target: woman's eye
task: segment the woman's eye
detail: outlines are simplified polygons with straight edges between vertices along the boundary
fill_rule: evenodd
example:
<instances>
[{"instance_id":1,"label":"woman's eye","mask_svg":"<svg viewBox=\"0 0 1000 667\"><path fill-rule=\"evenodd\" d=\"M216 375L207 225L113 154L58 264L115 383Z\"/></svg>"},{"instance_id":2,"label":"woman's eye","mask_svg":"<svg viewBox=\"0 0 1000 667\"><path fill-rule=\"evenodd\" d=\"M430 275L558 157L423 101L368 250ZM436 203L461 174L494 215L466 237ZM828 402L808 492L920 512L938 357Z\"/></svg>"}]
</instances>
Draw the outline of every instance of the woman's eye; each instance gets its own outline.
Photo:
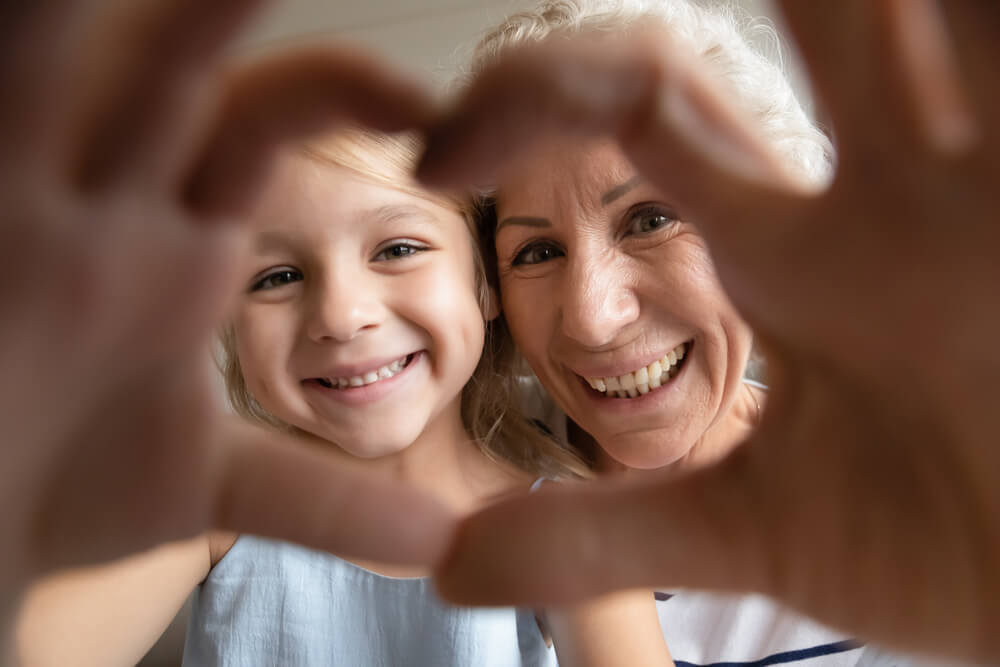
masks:
<instances>
[{"instance_id":1,"label":"woman's eye","mask_svg":"<svg viewBox=\"0 0 1000 667\"><path fill-rule=\"evenodd\" d=\"M276 288L288 284L302 280L302 273L291 269L282 269L267 274L253 284L250 289L251 292Z\"/></svg>"},{"instance_id":2,"label":"woman's eye","mask_svg":"<svg viewBox=\"0 0 1000 667\"><path fill-rule=\"evenodd\" d=\"M631 219L629 232L633 233L642 234L647 234L672 225L679 222L678 216L671 211L666 210L659 208L653 209L643 209L636 212Z\"/></svg>"},{"instance_id":3,"label":"woman's eye","mask_svg":"<svg viewBox=\"0 0 1000 667\"><path fill-rule=\"evenodd\" d=\"M562 256L562 251L556 246L550 243L536 243L530 244L519 251L515 256L512 262L512 266L527 265L533 265L543 263Z\"/></svg>"},{"instance_id":4,"label":"woman's eye","mask_svg":"<svg viewBox=\"0 0 1000 667\"><path fill-rule=\"evenodd\" d=\"M415 255L427 248L413 243L395 243L383 249L375 255L374 261L385 261L399 259Z\"/></svg>"}]
</instances>

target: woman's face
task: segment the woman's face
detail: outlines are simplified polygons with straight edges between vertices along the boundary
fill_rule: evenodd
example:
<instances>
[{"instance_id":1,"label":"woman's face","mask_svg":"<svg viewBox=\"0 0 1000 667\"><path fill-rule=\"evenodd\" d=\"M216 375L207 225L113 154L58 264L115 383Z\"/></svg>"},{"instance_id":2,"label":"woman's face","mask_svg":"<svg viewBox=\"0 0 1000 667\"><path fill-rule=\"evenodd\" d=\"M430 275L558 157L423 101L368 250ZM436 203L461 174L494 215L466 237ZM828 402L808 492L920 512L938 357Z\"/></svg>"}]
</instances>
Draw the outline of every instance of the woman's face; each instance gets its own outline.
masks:
<instances>
[{"instance_id":1,"label":"woman's face","mask_svg":"<svg viewBox=\"0 0 1000 667\"><path fill-rule=\"evenodd\" d=\"M732 406L751 347L751 332L723 293L703 239L655 188L640 179L620 151L612 143L552 146L533 153L505 173L498 193L496 246L503 308L517 345L545 387L576 424L591 434L609 455L631 468L657 468L676 462L696 452L701 438Z\"/></svg>"}]
</instances>

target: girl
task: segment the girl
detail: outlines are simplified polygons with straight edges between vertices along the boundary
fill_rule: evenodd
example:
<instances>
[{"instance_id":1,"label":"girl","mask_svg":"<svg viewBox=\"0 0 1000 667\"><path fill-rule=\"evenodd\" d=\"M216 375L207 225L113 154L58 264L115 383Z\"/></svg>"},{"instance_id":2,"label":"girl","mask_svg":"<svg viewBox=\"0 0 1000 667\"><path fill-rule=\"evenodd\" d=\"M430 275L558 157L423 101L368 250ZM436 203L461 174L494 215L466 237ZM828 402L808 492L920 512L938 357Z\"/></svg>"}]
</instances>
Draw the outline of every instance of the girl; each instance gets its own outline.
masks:
<instances>
[{"instance_id":1,"label":"girl","mask_svg":"<svg viewBox=\"0 0 1000 667\"><path fill-rule=\"evenodd\" d=\"M408 176L418 150L413 139L346 131L308 148L281 156L253 227L254 246L243 293L222 339L224 377L231 402L238 413L280 429L290 430L434 494L460 514L471 512L505 494L526 490L541 478L570 479L589 475L580 460L519 415L510 341L491 326L499 311L478 253L470 200L434 195L415 186ZM143 655L198 581L185 651L184 665L315 665L545 665L554 660L531 611L506 609L478 610L447 607L438 601L425 572L342 558L260 538L216 534L43 585L29 600L18 637L25 664L132 664ZM547 617L563 664L669 664L651 594L618 595Z\"/></svg>"}]
</instances>

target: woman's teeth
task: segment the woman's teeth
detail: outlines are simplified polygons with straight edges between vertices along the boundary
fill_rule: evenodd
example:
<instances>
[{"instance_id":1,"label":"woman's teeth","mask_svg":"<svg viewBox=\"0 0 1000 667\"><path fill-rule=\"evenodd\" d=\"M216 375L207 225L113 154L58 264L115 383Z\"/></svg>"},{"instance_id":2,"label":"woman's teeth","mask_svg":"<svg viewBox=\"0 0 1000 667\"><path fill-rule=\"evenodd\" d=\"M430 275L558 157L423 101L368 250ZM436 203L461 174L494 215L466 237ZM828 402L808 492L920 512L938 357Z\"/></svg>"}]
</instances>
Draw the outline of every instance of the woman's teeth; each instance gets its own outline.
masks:
<instances>
[{"instance_id":1,"label":"woman's teeth","mask_svg":"<svg viewBox=\"0 0 1000 667\"><path fill-rule=\"evenodd\" d=\"M382 380L392 378L408 366L414 355L411 354L387 365L358 376L329 378L317 378L318 382L328 388L342 389L359 387L375 383Z\"/></svg>"},{"instance_id":2,"label":"woman's teeth","mask_svg":"<svg viewBox=\"0 0 1000 667\"><path fill-rule=\"evenodd\" d=\"M688 351L688 343L683 343L656 361L647 366L621 376L597 378L589 377L585 379L591 387L609 397L628 398L635 398L661 386L677 374Z\"/></svg>"}]
</instances>

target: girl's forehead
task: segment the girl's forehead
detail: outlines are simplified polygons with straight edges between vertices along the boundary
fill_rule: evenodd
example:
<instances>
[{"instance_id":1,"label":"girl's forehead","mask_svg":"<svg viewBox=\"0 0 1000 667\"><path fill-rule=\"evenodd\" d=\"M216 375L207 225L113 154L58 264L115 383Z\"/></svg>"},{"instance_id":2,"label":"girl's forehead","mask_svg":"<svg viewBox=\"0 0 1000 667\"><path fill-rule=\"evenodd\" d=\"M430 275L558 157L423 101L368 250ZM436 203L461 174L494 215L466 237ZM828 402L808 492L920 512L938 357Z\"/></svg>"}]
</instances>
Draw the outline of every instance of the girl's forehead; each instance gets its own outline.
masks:
<instances>
[{"instance_id":1,"label":"girl's forehead","mask_svg":"<svg viewBox=\"0 0 1000 667\"><path fill-rule=\"evenodd\" d=\"M254 218L253 227L258 237L272 239L283 236L305 239L363 237L406 224L407 228L444 232L457 225L464 227L464 218L456 205L442 198L437 198L401 183L383 182L336 165L320 164L305 159L291 164L286 163L272 181L269 192Z\"/></svg>"}]
</instances>

